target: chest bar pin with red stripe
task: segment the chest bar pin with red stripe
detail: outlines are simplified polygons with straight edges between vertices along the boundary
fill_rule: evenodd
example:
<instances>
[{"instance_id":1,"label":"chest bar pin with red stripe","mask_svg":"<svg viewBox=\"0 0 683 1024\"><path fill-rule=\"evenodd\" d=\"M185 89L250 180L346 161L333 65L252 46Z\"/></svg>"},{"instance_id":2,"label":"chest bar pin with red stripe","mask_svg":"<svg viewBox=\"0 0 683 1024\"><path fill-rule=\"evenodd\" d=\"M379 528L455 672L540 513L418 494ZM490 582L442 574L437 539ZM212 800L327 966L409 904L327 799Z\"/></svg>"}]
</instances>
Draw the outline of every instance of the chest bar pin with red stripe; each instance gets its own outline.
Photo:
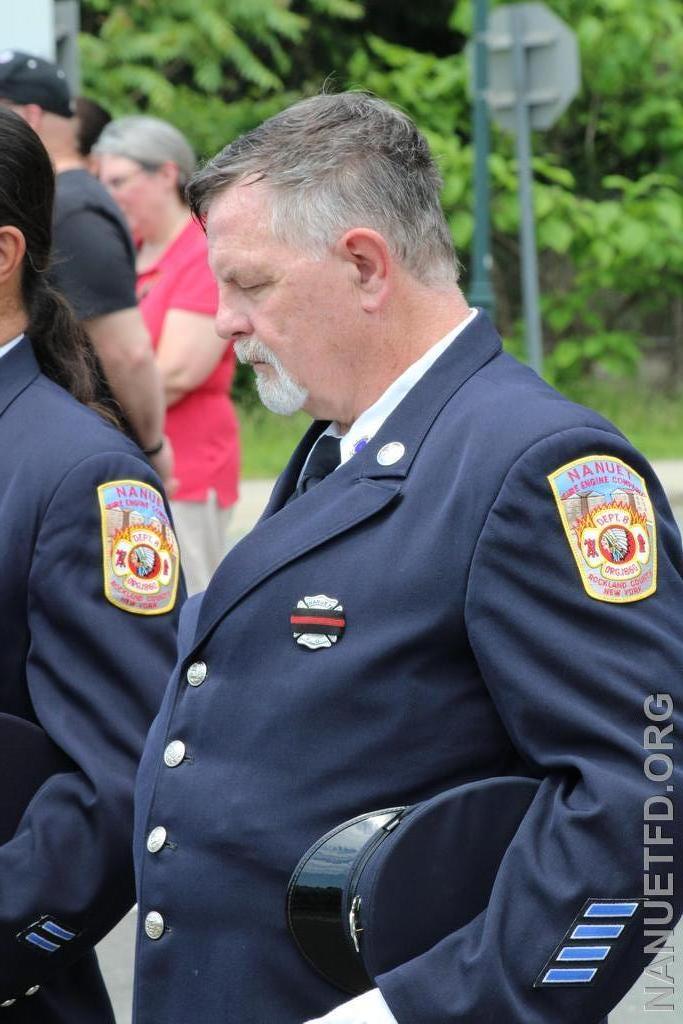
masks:
<instances>
[{"instance_id":1,"label":"chest bar pin with red stripe","mask_svg":"<svg viewBox=\"0 0 683 1024\"><path fill-rule=\"evenodd\" d=\"M321 594L313 596L307 596L297 602L296 606L290 616L290 622L293 632L293 636L297 644L310 650L316 650L332 647L343 635L346 625L346 620L343 607L337 599Z\"/></svg>"}]
</instances>

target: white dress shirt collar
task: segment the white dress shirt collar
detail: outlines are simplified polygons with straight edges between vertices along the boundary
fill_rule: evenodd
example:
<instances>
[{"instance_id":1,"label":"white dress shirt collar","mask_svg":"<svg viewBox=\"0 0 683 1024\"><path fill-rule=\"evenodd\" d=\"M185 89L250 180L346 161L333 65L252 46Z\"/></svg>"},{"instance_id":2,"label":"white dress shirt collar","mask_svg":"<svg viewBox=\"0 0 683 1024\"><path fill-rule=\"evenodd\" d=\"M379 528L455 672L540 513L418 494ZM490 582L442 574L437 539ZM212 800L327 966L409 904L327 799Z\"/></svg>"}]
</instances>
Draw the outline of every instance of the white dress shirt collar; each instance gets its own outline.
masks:
<instances>
[{"instance_id":1,"label":"white dress shirt collar","mask_svg":"<svg viewBox=\"0 0 683 1024\"><path fill-rule=\"evenodd\" d=\"M462 331L473 321L477 314L477 309L473 309L466 318L445 336L433 345L415 362L408 367L386 390L375 403L362 413L343 436L338 424L333 421L323 433L340 438L341 465L348 461L356 452L361 450L375 435L402 400Z\"/></svg>"},{"instance_id":2,"label":"white dress shirt collar","mask_svg":"<svg viewBox=\"0 0 683 1024\"><path fill-rule=\"evenodd\" d=\"M6 343L0 346L0 358L6 355L21 341L24 336L23 333Z\"/></svg>"}]
</instances>

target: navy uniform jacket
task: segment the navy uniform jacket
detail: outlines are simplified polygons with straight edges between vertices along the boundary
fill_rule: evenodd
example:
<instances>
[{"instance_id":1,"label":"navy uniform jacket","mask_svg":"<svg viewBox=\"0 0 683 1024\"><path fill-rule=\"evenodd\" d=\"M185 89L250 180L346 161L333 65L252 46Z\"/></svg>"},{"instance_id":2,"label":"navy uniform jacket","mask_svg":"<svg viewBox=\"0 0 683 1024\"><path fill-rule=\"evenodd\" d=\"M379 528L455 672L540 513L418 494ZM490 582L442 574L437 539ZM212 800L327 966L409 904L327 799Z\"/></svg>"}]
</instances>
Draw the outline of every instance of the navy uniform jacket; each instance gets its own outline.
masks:
<instances>
[{"instance_id":1,"label":"navy uniform jacket","mask_svg":"<svg viewBox=\"0 0 683 1024\"><path fill-rule=\"evenodd\" d=\"M131 441L40 373L29 341L26 337L0 361L0 780L0 1021L19 1024L106 1024L114 1018L91 950L132 904L134 892L131 852L133 778L149 724L158 709L175 655L177 610L155 615L135 614L115 606L104 595L103 536L97 487L109 481L135 479L159 491L159 480Z\"/></svg>"},{"instance_id":2,"label":"navy uniform jacket","mask_svg":"<svg viewBox=\"0 0 683 1024\"><path fill-rule=\"evenodd\" d=\"M302 497L285 506L310 446L325 424L314 424L287 467L258 526L228 554L203 597L186 605L187 642L143 754L136 793L135 857L140 913L135 1004L137 1024L267 1024L295 1024L324 1014L347 998L311 970L288 935L285 908L286 883L300 856L330 828L365 811L422 801L461 782L510 773L542 778L541 786L501 866L487 911L421 956L376 979L399 1024L596 1024L627 990L644 967L642 921L631 905L643 895L643 811L645 799L666 790L644 775L644 702L650 693L672 693L680 715L683 659L683 591L681 541L661 487L646 462L613 426L594 413L570 403L505 353L488 320L481 313L408 394L366 448ZM644 476L657 513L657 592L639 601L613 603L588 596L547 478L559 468L596 455ZM621 901L621 930L589 983L534 985L552 969L570 928L595 924L587 909L610 900ZM321 595L342 605L346 626L340 639L316 650L299 643L290 619L300 600ZM376 454L391 441L405 445L405 455L388 466ZM156 828L165 828L166 843L151 853L146 840ZM149 938L143 925L148 914L160 914Z\"/></svg>"}]
</instances>

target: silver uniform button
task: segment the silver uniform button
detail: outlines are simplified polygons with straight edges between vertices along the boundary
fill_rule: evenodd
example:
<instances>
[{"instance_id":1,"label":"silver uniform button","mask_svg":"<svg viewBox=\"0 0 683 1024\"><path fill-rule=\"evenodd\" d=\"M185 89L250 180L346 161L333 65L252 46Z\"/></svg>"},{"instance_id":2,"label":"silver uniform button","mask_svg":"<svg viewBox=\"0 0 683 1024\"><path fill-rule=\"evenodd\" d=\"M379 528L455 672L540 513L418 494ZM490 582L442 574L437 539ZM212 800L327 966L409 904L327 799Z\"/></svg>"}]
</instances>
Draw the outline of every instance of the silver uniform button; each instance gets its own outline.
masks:
<instances>
[{"instance_id":1,"label":"silver uniform button","mask_svg":"<svg viewBox=\"0 0 683 1024\"><path fill-rule=\"evenodd\" d=\"M180 740L174 740L167 745L164 752L164 761L167 766L172 768L177 766L182 762L185 757L186 751L186 747L184 742Z\"/></svg>"},{"instance_id":2,"label":"silver uniform button","mask_svg":"<svg viewBox=\"0 0 683 1024\"><path fill-rule=\"evenodd\" d=\"M187 681L190 686L197 687L203 683L207 675L207 664L201 660L190 665L186 674Z\"/></svg>"},{"instance_id":3,"label":"silver uniform button","mask_svg":"<svg viewBox=\"0 0 683 1024\"><path fill-rule=\"evenodd\" d=\"M166 842L167 836L167 832L166 828L162 826L157 826L149 834L147 840L147 850L153 854L157 853L162 849Z\"/></svg>"},{"instance_id":4,"label":"silver uniform button","mask_svg":"<svg viewBox=\"0 0 683 1024\"><path fill-rule=\"evenodd\" d=\"M144 924L145 932L148 938L155 941L161 938L164 932L165 927L164 918L159 912L151 911L146 916Z\"/></svg>"},{"instance_id":5,"label":"silver uniform button","mask_svg":"<svg viewBox=\"0 0 683 1024\"><path fill-rule=\"evenodd\" d=\"M36 985L32 986L28 989L27 990L25 994L27 997L35 994L39 991L40 987L40 985Z\"/></svg>"}]
</instances>

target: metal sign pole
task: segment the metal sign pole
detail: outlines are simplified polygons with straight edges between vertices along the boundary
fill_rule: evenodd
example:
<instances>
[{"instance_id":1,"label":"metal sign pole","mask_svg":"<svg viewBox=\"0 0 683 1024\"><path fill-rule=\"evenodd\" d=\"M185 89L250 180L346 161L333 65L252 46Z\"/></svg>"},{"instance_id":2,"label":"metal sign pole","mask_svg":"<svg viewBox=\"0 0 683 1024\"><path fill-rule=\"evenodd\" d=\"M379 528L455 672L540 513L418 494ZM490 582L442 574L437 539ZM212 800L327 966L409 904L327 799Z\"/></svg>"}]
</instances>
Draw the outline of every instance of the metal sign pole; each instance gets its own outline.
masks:
<instances>
[{"instance_id":1,"label":"metal sign pole","mask_svg":"<svg viewBox=\"0 0 683 1024\"><path fill-rule=\"evenodd\" d=\"M494 316L494 296L490 279L492 260L490 249L490 205L488 159L490 147L490 131L486 92L488 85L488 50L486 40L488 13L488 0L475 0L474 49L474 95L473 99L475 163L474 172L474 228L472 252L471 282L469 300L471 305L483 308L489 315Z\"/></svg>"},{"instance_id":2,"label":"metal sign pole","mask_svg":"<svg viewBox=\"0 0 683 1024\"><path fill-rule=\"evenodd\" d=\"M55 0L55 37L56 61L65 71L72 95L76 96L80 88L80 67L78 43L78 35L80 28L80 5L79 0Z\"/></svg>"},{"instance_id":3,"label":"metal sign pole","mask_svg":"<svg viewBox=\"0 0 683 1024\"><path fill-rule=\"evenodd\" d=\"M538 374L542 373L542 339L539 300L538 274L532 190L531 143L527 89L526 53L523 41L524 25L523 12L515 6L511 6L509 14L513 61L515 96L516 149L517 153L520 208L520 231L523 301L529 363Z\"/></svg>"}]
</instances>

